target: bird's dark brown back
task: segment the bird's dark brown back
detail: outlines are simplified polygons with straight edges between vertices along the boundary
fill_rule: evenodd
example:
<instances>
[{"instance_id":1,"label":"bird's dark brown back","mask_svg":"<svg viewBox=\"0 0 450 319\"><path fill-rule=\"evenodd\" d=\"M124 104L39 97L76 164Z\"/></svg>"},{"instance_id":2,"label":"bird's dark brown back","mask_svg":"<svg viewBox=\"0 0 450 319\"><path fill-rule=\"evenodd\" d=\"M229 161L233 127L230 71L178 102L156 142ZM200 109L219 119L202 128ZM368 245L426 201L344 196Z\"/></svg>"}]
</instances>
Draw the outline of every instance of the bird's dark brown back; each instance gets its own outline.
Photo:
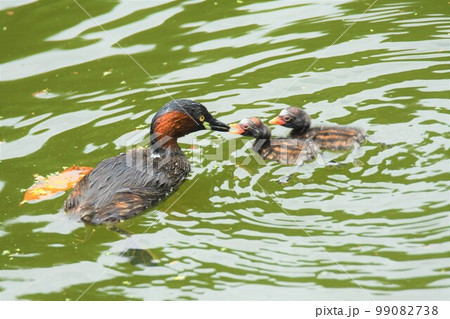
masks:
<instances>
[{"instance_id":1,"label":"bird's dark brown back","mask_svg":"<svg viewBox=\"0 0 450 319\"><path fill-rule=\"evenodd\" d=\"M135 149L127 153L104 160L75 186L65 203L65 209L69 214L89 223L100 224L119 221L133 217L142 211L154 205L171 194L187 176L190 170L189 162L181 152L155 154L149 149Z\"/></svg>"},{"instance_id":2,"label":"bird's dark brown back","mask_svg":"<svg viewBox=\"0 0 450 319\"><path fill-rule=\"evenodd\" d=\"M264 147L260 147L259 149L255 149L260 155L264 159L271 160L279 162L283 164L292 165L296 165L314 159L318 152L314 147L309 141L293 138L280 138L276 139L270 139L270 146Z\"/></svg>"},{"instance_id":3,"label":"bird's dark brown back","mask_svg":"<svg viewBox=\"0 0 450 319\"><path fill-rule=\"evenodd\" d=\"M306 132L298 134L294 131L292 131L290 137L295 138L307 140L308 139L312 140L316 144L318 148L326 150L347 150L353 147L355 142L361 144L365 139L364 133L360 130L355 128L345 127L314 127Z\"/></svg>"}]
</instances>

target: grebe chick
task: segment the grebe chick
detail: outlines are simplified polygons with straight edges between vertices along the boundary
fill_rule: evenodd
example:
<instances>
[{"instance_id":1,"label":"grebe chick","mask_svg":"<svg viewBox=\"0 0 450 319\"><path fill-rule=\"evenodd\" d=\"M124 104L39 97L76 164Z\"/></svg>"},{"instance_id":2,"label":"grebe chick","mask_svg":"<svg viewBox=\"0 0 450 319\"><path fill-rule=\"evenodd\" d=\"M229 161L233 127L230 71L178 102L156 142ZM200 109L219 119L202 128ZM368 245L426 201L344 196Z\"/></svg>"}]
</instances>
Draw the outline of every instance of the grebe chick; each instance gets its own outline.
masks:
<instances>
[{"instance_id":1,"label":"grebe chick","mask_svg":"<svg viewBox=\"0 0 450 319\"><path fill-rule=\"evenodd\" d=\"M299 165L306 161L314 159L318 150L316 150L310 141L304 141L294 138L275 138L271 139L271 130L256 117L251 118L246 118L235 124L230 124L231 129L230 133L246 136L254 137L255 141L253 145L253 150L259 154L264 159L276 161L283 164L294 165Z\"/></svg>"},{"instance_id":2,"label":"grebe chick","mask_svg":"<svg viewBox=\"0 0 450 319\"><path fill-rule=\"evenodd\" d=\"M281 125L292 129L289 135L290 138L295 138L303 140L311 140L321 149L338 151L351 149L355 143L361 144L365 139L365 134L360 130L356 128L333 126L311 127L311 118L305 111L295 107L289 107L281 111L280 114L269 122L271 124Z\"/></svg>"}]
</instances>

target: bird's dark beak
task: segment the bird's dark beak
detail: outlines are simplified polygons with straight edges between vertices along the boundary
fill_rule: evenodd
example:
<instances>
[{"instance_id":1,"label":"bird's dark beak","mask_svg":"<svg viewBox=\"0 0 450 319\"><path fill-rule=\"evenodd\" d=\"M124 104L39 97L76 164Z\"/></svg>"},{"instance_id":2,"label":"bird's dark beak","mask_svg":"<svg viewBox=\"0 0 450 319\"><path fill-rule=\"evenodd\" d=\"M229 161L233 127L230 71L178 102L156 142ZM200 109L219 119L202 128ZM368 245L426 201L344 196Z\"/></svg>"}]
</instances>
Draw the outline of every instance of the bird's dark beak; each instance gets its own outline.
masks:
<instances>
[{"instance_id":1,"label":"bird's dark beak","mask_svg":"<svg viewBox=\"0 0 450 319\"><path fill-rule=\"evenodd\" d=\"M204 126L207 130L208 129L216 131L228 132L230 128L228 125L214 118L211 118L213 119L207 122L204 122Z\"/></svg>"}]
</instances>

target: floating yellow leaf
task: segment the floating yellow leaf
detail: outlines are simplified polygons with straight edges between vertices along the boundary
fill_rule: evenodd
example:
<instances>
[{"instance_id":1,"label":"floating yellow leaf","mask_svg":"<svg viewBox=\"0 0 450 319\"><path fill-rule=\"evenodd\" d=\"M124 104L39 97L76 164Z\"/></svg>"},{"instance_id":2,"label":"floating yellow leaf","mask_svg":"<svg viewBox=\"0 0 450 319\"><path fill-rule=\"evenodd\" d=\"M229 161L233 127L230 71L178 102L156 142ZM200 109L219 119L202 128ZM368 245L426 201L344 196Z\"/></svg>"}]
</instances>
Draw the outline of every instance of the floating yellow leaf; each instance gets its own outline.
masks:
<instances>
[{"instance_id":1,"label":"floating yellow leaf","mask_svg":"<svg viewBox=\"0 0 450 319\"><path fill-rule=\"evenodd\" d=\"M22 204L26 202L33 203L48 199L54 198L55 197L66 190L71 188L94 168L88 167L80 167L74 166L64 170L60 173L50 175L45 178L40 176L36 176L36 183L27 190L25 194L24 199L21 203Z\"/></svg>"},{"instance_id":2,"label":"floating yellow leaf","mask_svg":"<svg viewBox=\"0 0 450 319\"><path fill-rule=\"evenodd\" d=\"M173 278L175 280L183 280L187 277L180 275Z\"/></svg>"}]
</instances>

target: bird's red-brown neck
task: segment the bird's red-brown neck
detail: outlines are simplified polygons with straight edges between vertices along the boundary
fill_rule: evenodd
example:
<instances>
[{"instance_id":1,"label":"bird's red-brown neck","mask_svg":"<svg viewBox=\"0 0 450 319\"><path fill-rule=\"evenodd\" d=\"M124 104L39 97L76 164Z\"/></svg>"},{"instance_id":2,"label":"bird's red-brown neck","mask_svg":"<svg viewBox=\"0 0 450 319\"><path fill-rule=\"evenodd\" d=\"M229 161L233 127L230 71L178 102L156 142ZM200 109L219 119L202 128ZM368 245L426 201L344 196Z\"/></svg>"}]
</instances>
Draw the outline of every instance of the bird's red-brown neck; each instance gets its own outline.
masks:
<instances>
[{"instance_id":1,"label":"bird's red-brown neck","mask_svg":"<svg viewBox=\"0 0 450 319\"><path fill-rule=\"evenodd\" d=\"M171 112L164 114L157 119L154 124L152 128L151 144L157 144L157 149L179 149L177 141L178 138L197 130L197 124L186 112L180 111L171 111Z\"/></svg>"}]
</instances>

